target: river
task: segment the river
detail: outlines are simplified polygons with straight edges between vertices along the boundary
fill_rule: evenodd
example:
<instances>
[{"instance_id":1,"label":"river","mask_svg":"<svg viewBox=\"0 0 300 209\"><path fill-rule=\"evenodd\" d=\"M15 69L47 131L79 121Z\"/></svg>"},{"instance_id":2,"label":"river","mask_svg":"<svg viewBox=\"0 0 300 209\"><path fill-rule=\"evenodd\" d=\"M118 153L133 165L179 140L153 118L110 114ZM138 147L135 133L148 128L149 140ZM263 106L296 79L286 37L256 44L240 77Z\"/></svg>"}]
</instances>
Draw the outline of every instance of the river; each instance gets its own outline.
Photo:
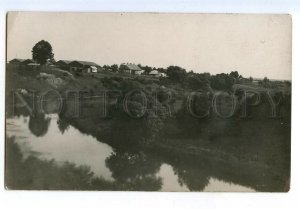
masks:
<instances>
[{"instance_id":1,"label":"river","mask_svg":"<svg viewBox=\"0 0 300 209\"><path fill-rule=\"evenodd\" d=\"M163 191L237 191L251 192L256 190L251 187L231 182L215 176L210 176L208 171L203 170L203 166L198 169L194 168L190 169L181 162L174 166L169 162L145 152L140 152L136 154L122 152L120 153L107 144L100 141L91 135L82 133L74 127L68 124L60 124L62 123L56 114L44 115L43 121L36 122L28 116L15 116L6 120L6 129L7 141L13 137L20 149L24 160L30 156L34 156L41 160L53 160L59 166L66 162L70 162L78 166L87 166L94 174L94 176L102 178L109 182L127 182L134 179L144 180L150 177L160 182L154 190ZM145 180L145 189L149 186ZM143 185L140 189L143 190Z\"/></svg>"}]
</instances>

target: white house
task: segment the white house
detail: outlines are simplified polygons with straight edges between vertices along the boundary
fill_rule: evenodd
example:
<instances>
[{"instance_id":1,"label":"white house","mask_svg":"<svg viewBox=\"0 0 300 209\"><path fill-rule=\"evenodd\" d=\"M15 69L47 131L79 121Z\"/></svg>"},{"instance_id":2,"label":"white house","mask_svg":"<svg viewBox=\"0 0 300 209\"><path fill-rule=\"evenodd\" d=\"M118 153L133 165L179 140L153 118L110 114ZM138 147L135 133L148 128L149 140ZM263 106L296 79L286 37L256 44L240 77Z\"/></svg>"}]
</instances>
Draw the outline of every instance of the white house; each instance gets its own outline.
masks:
<instances>
[{"instance_id":1,"label":"white house","mask_svg":"<svg viewBox=\"0 0 300 209\"><path fill-rule=\"evenodd\" d=\"M152 70L149 74L149 75L157 77L166 77L168 76L164 73L159 72L156 70Z\"/></svg>"},{"instance_id":2,"label":"white house","mask_svg":"<svg viewBox=\"0 0 300 209\"><path fill-rule=\"evenodd\" d=\"M97 67L95 66L90 66L87 71L89 74L89 72L93 73L97 73L98 71Z\"/></svg>"}]
</instances>

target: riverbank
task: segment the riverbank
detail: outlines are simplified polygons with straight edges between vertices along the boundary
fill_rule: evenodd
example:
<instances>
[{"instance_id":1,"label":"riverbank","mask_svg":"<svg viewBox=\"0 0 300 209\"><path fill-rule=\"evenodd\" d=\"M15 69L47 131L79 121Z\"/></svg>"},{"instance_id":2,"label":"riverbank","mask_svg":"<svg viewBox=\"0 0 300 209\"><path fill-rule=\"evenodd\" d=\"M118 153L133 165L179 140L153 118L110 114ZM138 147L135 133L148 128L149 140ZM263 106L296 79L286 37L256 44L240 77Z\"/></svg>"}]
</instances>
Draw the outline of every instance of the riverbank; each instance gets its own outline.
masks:
<instances>
[{"instance_id":1,"label":"riverbank","mask_svg":"<svg viewBox=\"0 0 300 209\"><path fill-rule=\"evenodd\" d=\"M98 140L106 143L122 153L133 153L146 152L175 166L184 167L179 170L189 169L201 173L201 168L208 170L211 176L218 176L218 173L227 174L228 182L235 182L247 186L255 184L255 189L259 191L288 191L290 164L290 100L287 96L283 102L282 118L268 118L268 100L263 96L261 106L256 107L255 111L251 111L253 118L243 119L237 116L232 118L219 118L215 115L208 119L195 119L186 114L186 107L183 99L189 92L185 89L172 83L172 88L157 81L146 81L139 79L134 79L125 80L121 78L104 79L91 75L87 75L73 78L56 75L48 79L49 75L40 76L40 72L32 72L28 74L14 70L7 72L7 104L7 108L11 107L11 92L17 90L31 107L41 105L32 103L32 92L37 92L37 96L49 90L59 92L62 96L64 107L59 113L60 120L72 125L82 133L93 136ZM147 111L144 117L138 118L129 117L127 112L122 109L124 102L124 94L136 89L143 90L149 99L150 106L147 106ZM65 91L84 91L90 96L97 96L97 93L107 90L122 92L121 97L109 102L107 107L111 117L100 117L105 104L101 101L92 101L87 98L81 98L82 105L78 113L76 97L66 97ZM174 113L172 117L167 117L163 114L153 118L154 106L152 95L156 91L165 93L169 91L173 98L170 102L171 109ZM54 113L58 110L55 96L48 95L46 107L48 113ZM138 100L128 103L134 113L141 113L141 99L133 95ZM158 105L162 105L164 100L167 96L161 93ZM29 110L21 106L19 115ZM230 107L228 100L225 100L225 110ZM205 107L206 103L198 104ZM38 115L43 115L43 112L38 112ZM41 121L46 118L40 117ZM246 182L240 180L245 178Z\"/></svg>"}]
</instances>

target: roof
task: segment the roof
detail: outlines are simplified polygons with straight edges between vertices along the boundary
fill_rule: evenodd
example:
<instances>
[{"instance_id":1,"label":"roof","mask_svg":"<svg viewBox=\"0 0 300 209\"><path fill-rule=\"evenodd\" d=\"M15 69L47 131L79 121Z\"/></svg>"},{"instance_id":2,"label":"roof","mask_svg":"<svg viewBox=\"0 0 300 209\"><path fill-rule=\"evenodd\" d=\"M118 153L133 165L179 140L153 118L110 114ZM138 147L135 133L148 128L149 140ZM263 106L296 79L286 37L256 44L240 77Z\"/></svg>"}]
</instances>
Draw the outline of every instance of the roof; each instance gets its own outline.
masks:
<instances>
[{"instance_id":1,"label":"roof","mask_svg":"<svg viewBox=\"0 0 300 209\"><path fill-rule=\"evenodd\" d=\"M92 66L89 68L93 69L97 69L97 67L96 66Z\"/></svg>"},{"instance_id":2,"label":"roof","mask_svg":"<svg viewBox=\"0 0 300 209\"><path fill-rule=\"evenodd\" d=\"M41 64L35 63L30 63L26 65L33 66L39 66Z\"/></svg>"},{"instance_id":3,"label":"roof","mask_svg":"<svg viewBox=\"0 0 300 209\"><path fill-rule=\"evenodd\" d=\"M16 58L11 60L8 62L17 61L18 61L22 63L26 61L29 61L34 62L30 59L20 59Z\"/></svg>"},{"instance_id":4,"label":"roof","mask_svg":"<svg viewBox=\"0 0 300 209\"><path fill-rule=\"evenodd\" d=\"M158 75L162 77L167 77L166 73L160 72L156 70L152 70L149 74L150 75Z\"/></svg>"},{"instance_id":5,"label":"roof","mask_svg":"<svg viewBox=\"0 0 300 209\"><path fill-rule=\"evenodd\" d=\"M93 62L87 61L83 61L75 60L69 63L70 64L74 62L76 62L86 66L95 66L99 67L99 65Z\"/></svg>"},{"instance_id":6,"label":"roof","mask_svg":"<svg viewBox=\"0 0 300 209\"><path fill-rule=\"evenodd\" d=\"M60 60L55 63L61 62L64 62L66 64L71 64L69 63L73 62L73 60Z\"/></svg>"},{"instance_id":7,"label":"roof","mask_svg":"<svg viewBox=\"0 0 300 209\"><path fill-rule=\"evenodd\" d=\"M156 70L153 70L148 74L152 75L150 74L155 75L160 73Z\"/></svg>"},{"instance_id":8,"label":"roof","mask_svg":"<svg viewBox=\"0 0 300 209\"><path fill-rule=\"evenodd\" d=\"M134 64L130 63L124 63L123 65L127 66L130 70L137 71L141 71L142 69L138 66Z\"/></svg>"}]
</instances>

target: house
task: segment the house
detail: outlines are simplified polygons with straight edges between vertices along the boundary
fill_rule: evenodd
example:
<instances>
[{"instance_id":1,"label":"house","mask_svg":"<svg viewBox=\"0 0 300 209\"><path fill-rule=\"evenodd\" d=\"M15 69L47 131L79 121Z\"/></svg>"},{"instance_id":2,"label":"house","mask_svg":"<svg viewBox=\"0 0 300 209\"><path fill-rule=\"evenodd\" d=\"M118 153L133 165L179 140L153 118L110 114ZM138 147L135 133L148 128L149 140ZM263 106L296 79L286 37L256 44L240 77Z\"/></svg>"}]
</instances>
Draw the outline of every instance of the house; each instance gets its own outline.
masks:
<instances>
[{"instance_id":1,"label":"house","mask_svg":"<svg viewBox=\"0 0 300 209\"><path fill-rule=\"evenodd\" d=\"M86 73L97 72L101 67L97 64L93 62L85 61L80 61L74 60L76 61L73 61L68 64L69 66L70 72L84 72Z\"/></svg>"},{"instance_id":2,"label":"house","mask_svg":"<svg viewBox=\"0 0 300 209\"><path fill-rule=\"evenodd\" d=\"M124 63L120 65L123 67L120 67L120 70L125 73L131 74L138 75L142 74L144 71L138 66L134 64L130 63Z\"/></svg>"},{"instance_id":3,"label":"house","mask_svg":"<svg viewBox=\"0 0 300 209\"><path fill-rule=\"evenodd\" d=\"M164 73L159 72L156 70L152 70L149 74L149 75L157 77L166 77L168 76Z\"/></svg>"},{"instance_id":4,"label":"house","mask_svg":"<svg viewBox=\"0 0 300 209\"><path fill-rule=\"evenodd\" d=\"M136 76L137 75L140 75L144 73L145 71L146 70L142 70L138 71L135 71Z\"/></svg>"},{"instance_id":5,"label":"house","mask_svg":"<svg viewBox=\"0 0 300 209\"><path fill-rule=\"evenodd\" d=\"M70 67L69 64L74 61L72 60L60 60L56 62L55 61L55 65L58 67L63 70L69 71L70 69Z\"/></svg>"},{"instance_id":6,"label":"house","mask_svg":"<svg viewBox=\"0 0 300 209\"><path fill-rule=\"evenodd\" d=\"M9 61L9 65L17 67L21 66L25 66L31 63L32 63L34 62L30 59L20 59L14 58L16 59L11 59L13 60Z\"/></svg>"},{"instance_id":7,"label":"house","mask_svg":"<svg viewBox=\"0 0 300 209\"><path fill-rule=\"evenodd\" d=\"M28 63L27 66L32 69L38 69L40 65L40 64L33 62L32 63Z\"/></svg>"},{"instance_id":8,"label":"house","mask_svg":"<svg viewBox=\"0 0 300 209\"><path fill-rule=\"evenodd\" d=\"M90 66L92 67L88 68L91 73L97 73L98 72L98 68L95 66Z\"/></svg>"}]
</instances>

